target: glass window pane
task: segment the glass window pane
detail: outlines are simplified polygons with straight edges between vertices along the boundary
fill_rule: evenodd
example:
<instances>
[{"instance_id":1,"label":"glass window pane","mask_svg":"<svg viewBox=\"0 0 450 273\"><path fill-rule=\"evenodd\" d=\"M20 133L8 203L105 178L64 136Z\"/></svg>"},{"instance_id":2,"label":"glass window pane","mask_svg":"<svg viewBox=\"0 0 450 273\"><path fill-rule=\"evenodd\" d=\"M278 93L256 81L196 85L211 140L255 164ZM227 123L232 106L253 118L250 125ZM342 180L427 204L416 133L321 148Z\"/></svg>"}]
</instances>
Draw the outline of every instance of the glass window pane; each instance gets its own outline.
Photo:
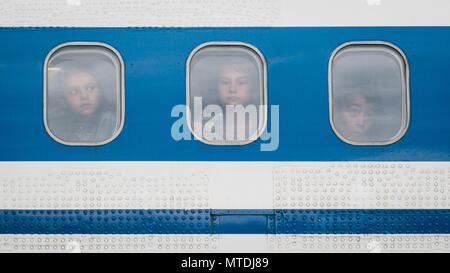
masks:
<instances>
[{"instance_id":1,"label":"glass window pane","mask_svg":"<svg viewBox=\"0 0 450 273\"><path fill-rule=\"evenodd\" d=\"M196 137L205 143L219 145L240 145L249 143L257 139L264 129L266 122L266 109L265 64L262 55L254 48L247 45L238 43L226 44L214 44L210 43L195 50L188 61L188 97L187 105L190 110L190 127Z\"/></svg>"},{"instance_id":2,"label":"glass window pane","mask_svg":"<svg viewBox=\"0 0 450 273\"><path fill-rule=\"evenodd\" d=\"M107 143L116 137L123 125L123 80L122 76L123 70L122 62L117 52L106 46L95 44L81 44L76 43L62 46L53 51L47 58L46 75L45 106L46 114L45 118L48 132L56 141L69 145L99 145Z\"/></svg>"},{"instance_id":3,"label":"glass window pane","mask_svg":"<svg viewBox=\"0 0 450 273\"><path fill-rule=\"evenodd\" d=\"M406 61L397 49L383 43L375 44L349 44L338 50L332 58L330 65L330 75L331 123L337 135L347 143L359 145L380 145L389 144L396 141L405 133L408 123L408 99L407 66Z\"/></svg>"}]
</instances>

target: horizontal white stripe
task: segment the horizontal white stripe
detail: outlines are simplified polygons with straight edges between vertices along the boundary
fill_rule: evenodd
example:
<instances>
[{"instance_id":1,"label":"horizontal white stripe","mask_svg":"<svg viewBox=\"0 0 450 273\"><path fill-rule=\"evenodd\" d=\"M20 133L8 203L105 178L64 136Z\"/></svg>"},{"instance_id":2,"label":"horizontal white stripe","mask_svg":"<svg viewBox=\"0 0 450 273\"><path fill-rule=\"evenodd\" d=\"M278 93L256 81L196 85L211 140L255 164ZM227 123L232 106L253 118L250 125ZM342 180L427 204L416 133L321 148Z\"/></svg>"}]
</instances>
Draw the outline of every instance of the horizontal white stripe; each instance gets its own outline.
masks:
<instances>
[{"instance_id":1,"label":"horizontal white stripe","mask_svg":"<svg viewBox=\"0 0 450 273\"><path fill-rule=\"evenodd\" d=\"M435 0L431 1L417 0L347 0L343 1L329 0L302 1L296 0L192 0L188 1L180 0L166 1L162 0L41 0L1 0L0 5L0 26L9 27L37 26L46 27L54 26L87 27L168 27L233 26L445 26L450 25L450 18L447 13L450 8L450 2L446 0Z\"/></svg>"},{"instance_id":2,"label":"horizontal white stripe","mask_svg":"<svg viewBox=\"0 0 450 273\"><path fill-rule=\"evenodd\" d=\"M0 235L0 252L363 252L450 252L450 235L436 234L417 235L413 234L381 235L81 235L75 234L73 235Z\"/></svg>"},{"instance_id":3,"label":"horizontal white stripe","mask_svg":"<svg viewBox=\"0 0 450 273\"><path fill-rule=\"evenodd\" d=\"M450 209L450 162L132 162L128 161L102 162L31 162L0 162L0 209L291 209Z\"/></svg>"}]
</instances>

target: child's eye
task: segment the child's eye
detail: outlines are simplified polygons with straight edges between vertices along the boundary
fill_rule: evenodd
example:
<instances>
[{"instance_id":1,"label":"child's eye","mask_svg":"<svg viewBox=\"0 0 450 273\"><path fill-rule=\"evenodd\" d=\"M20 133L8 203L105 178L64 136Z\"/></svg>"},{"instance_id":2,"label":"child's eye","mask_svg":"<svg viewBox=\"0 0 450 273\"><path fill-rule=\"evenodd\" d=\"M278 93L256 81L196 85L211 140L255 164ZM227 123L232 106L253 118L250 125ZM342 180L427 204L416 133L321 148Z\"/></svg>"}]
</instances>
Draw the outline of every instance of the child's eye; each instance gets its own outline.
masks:
<instances>
[{"instance_id":1,"label":"child's eye","mask_svg":"<svg viewBox=\"0 0 450 273\"><path fill-rule=\"evenodd\" d=\"M361 109L358 107L351 107L350 110L350 114L353 116L357 116L361 114Z\"/></svg>"},{"instance_id":2,"label":"child's eye","mask_svg":"<svg viewBox=\"0 0 450 273\"><path fill-rule=\"evenodd\" d=\"M226 85L229 84L230 81L227 79L220 79L219 83L220 81L220 84Z\"/></svg>"},{"instance_id":3,"label":"child's eye","mask_svg":"<svg viewBox=\"0 0 450 273\"><path fill-rule=\"evenodd\" d=\"M93 86L88 86L87 89L89 91L91 91L95 90L95 86L91 85Z\"/></svg>"},{"instance_id":4,"label":"child's eye","mask_svg":"<svg viewBox=\"0 0 450 273\"><path fill-rule=\"evenodd\" d=\"M77 89L72 89L68 92L72 95L75 95L79 93L79 90Z\"/></svg>"}]
</instances>

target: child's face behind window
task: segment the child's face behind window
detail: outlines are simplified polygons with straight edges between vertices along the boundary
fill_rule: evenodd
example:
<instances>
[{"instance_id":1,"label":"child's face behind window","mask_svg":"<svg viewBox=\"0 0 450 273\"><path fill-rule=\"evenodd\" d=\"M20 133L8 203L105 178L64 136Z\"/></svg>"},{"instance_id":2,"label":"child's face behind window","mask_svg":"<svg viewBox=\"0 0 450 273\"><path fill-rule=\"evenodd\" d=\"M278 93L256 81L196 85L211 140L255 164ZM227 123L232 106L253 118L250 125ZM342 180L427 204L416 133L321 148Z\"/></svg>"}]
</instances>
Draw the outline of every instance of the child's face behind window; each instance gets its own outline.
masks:
<instances>
[{"instance_id":1,"label":"child's face behind window","mask_svg":"<svg viewBox=\"0 0 450 273\"><path fill-rule=\"evenodd\" d=\"M70 76L66 79L65 84L65 97L70 106L71 110L77 114L81 115L86 116L93 114L96 110L99 104L100 96L98 85L94 77L90 74L86 72L76 72Z\"/></svg>"},{"instance_id":2,"label":"child's face behind window","mask_svg":"<svg viewBox=\"0 0 450 273\"><path fill-rule=\"evenodd\" d=\"M219 76L218 85L219 99L223 105L245 105L249 102L250 98L250 81L249 76L245 73L231 67L225 67L221 72Z\"/></svg>"},{"instance_id":3,"label":"child's face behind window","mask_svg":"<svg viewBox=\"0 0 450 273\"><path fill-rule=\"evenodd\" d=\"M342 114L344 123L346 129L350 135L361 135L367 132L370 128L372 123L373 111L373 105L364 97L360 95L352 95L346 100Z\"/></svg>"}]
</instances>

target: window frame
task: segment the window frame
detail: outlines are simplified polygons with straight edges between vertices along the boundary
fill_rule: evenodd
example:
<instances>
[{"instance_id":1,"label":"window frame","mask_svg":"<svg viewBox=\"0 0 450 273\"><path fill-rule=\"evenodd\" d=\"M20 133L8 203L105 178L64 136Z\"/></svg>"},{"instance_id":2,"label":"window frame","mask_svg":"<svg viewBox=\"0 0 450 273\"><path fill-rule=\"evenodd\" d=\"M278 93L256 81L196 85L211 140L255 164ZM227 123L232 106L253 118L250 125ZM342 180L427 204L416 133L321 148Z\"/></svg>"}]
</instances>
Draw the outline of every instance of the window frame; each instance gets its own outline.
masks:
<instances>
[{"instance_id":1,"label":"window frame","mask_svg":"<svg viewBox=\"0 0 450 273\"><path fill-rule=\"evenodd\" d=\"M51 50L46 56L43 69L43 120L46 131L52 139L61 144L69 146L99 146L107 144L111 142L121 133L124 126L125 116L125 68L124 62L120 53L115 48L108 44L99 42L67 42L58 45ZM120 96L118 96L120 108L120 123L114 134L109 138L103 141L97 142L72 142L63 140L54 135L48 125L48 107L47 103L48 83L48 65L53 55L58 51L66 47L70 47L73 46L88 47L92 46L97 47L102 47L114 54L119 63Z\"/></svg>"},{"instance_id":2,"label":"window frame","mask_svg":"<svg viewBox=\"0 0 450 273\"><path fill-rule=\"evenodd\" d=\"M401 139L406 133L409 127L410 121L410 83L409 66L407 58L403 51L400 48L393 44L385 41L349 41L351 42L346 42L338 46L332 53L329 60L328 69L328 82L329 104L329 121L333 131L339 139L348 144L358 146L380 146L393 144ZM405 110L402 109L402 114L405 113L405 122L403 128L400 128L395 138L387 141L366 141L364 142L354 141L347 139L342 135L338 131L334 124L333 115L333 89L332 82L333 84L332 68L334 60L341 50L352 46L382 46L389 49L385 51L388 52L396 59L399 57L391 53L393 52L397 53L401 58L404 64L398 63L402 71L402 92L404 97L402 101L402 108L405 107Z\"/></svg>"},{"instance_id":3,"label":"window frame","mask_svg":"<svg viewBox=\"0 0 450 273\"><path fill-rule=\"evenodd\" d=\"M200 44L192 50L187 59L186 64L186 117L189 130L195 138L205 144L219 146L240 146L249 144L259 139L267 127L268 106L267 89L267 64L264 55L254 46L248 43L237 41L211 41ZM262 119L261 131L259 129L255 138L242 141L229 141L225 140L221 141L210 141L200 137L197 135L192 127L191 120L190 105L190 63L197 53L198 53L203 49L209 47L243 47L255 53L259 58L262 64L262 89L263 113L262 117L257 117ZM258 107L258 109L258 115L260 112Z\"/></svg>"}]
</instances>

